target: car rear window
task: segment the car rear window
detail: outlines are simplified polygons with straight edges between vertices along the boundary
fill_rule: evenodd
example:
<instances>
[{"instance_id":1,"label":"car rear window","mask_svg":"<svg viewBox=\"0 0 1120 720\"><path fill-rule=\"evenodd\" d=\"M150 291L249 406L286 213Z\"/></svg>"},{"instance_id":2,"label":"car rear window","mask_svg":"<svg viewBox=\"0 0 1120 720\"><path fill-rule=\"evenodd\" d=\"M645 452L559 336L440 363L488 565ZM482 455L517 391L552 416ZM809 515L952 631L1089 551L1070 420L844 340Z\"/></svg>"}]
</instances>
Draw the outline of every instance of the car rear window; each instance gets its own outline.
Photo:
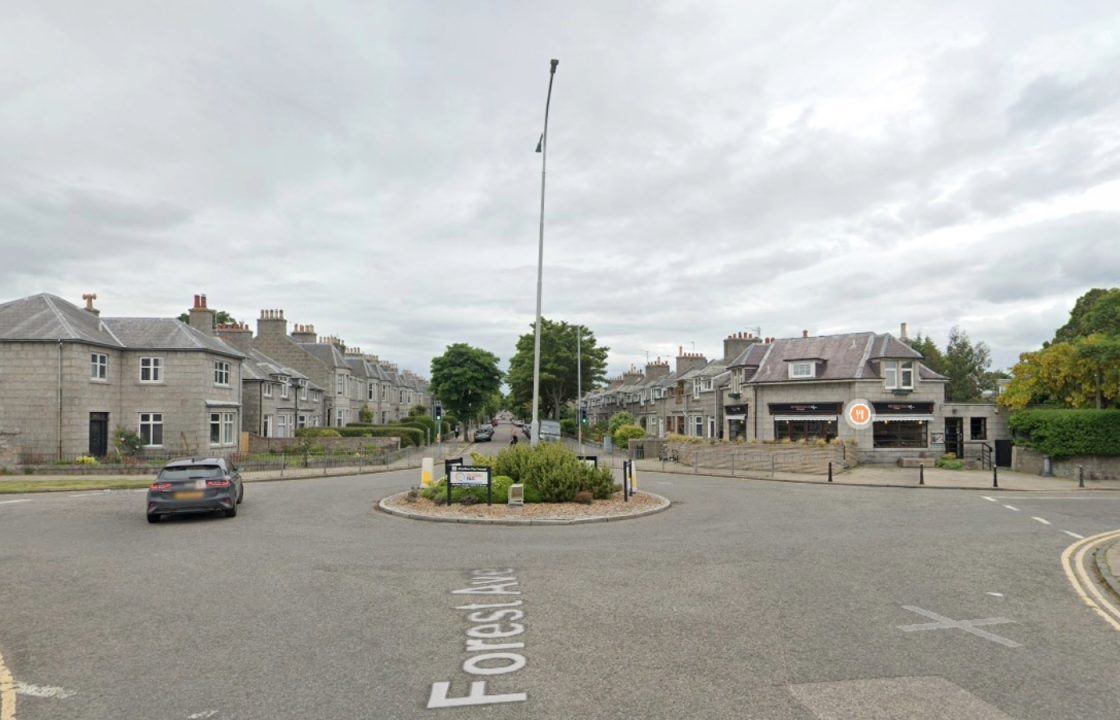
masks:
<instances>
[{"instance_id":1,"label":"car rear window","mask_svg":"<svg viewBox=\"0 0 1120 720\"><path fill-rule=\"evenodd\" d=\"M187 480L211 478L218 478L223 476L223 472L221 467L216 465L199 465L195 466L190 466L167 468L162 469L159 475L159 479L165 481Z\"/></svg>"}]
</instances>

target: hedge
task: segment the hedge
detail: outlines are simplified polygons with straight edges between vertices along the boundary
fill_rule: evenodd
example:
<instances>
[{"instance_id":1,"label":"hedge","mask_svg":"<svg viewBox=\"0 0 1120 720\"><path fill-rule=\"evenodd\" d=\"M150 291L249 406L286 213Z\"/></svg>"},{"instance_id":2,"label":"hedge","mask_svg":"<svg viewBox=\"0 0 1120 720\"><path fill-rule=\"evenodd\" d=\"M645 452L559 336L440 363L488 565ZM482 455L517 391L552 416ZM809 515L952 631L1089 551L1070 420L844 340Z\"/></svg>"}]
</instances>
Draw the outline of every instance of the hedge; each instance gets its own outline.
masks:
<instances>
[{"instance_id":1,"label":"hedge","mask_svg":"<svg viewBox=\"0 0 1120 720\"><path fill-rule=\"evenodd\" d=\"M1035 449L1055 459L1079 456L1120 456L1120 410L1066 409L1047 410L1023 410L1012 415L1009 424L1016 445Z\"/></svg>"},{"instance_id":2,"label":"hedge","mask_svg":"<svg viewBox=\"0 0 1120 720\"><path fill-rule=\"evenodd\" d=\"M426 435L424 431L414 427L378 425L365 425L352 423L338 430L343 437L400 437L402 447L424 445Z\"/></svg>"}]
</instances>

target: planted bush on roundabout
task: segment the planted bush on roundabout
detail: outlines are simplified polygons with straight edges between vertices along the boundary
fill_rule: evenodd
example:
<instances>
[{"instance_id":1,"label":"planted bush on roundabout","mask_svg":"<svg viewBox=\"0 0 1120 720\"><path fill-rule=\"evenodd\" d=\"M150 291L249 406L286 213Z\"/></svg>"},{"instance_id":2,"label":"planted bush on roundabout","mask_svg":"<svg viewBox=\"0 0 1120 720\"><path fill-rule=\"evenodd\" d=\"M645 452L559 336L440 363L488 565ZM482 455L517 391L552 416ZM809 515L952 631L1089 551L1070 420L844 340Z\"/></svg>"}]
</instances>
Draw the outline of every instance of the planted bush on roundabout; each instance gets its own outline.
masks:
<instances>
[{"instance_id":1,"label":"planted bush on roundabout","mask_svg":"<svg viewBox=\"0 0 1120 720\"><path fill-rule=\"evenodd\" d=\"M516 483L524 484L524 499L526 503L566 503L575 501L577 493L587 492L595 499L608 499L621 487L615 485L613 475L609 468L595 468L579 460L576 453L563 445L552 443L543 443L534 448L527 445L516 445L501 451L496 457L472 453L471 465L491 467L492 473L492 499L495 504L507 503L509 487ZM468 504L487 501L486 487L463 487L453 486L452 501ZM447 502L447 478L443 477L439 482L423 491L423 496L435 502Z\"/></svg>"}]
</instances>

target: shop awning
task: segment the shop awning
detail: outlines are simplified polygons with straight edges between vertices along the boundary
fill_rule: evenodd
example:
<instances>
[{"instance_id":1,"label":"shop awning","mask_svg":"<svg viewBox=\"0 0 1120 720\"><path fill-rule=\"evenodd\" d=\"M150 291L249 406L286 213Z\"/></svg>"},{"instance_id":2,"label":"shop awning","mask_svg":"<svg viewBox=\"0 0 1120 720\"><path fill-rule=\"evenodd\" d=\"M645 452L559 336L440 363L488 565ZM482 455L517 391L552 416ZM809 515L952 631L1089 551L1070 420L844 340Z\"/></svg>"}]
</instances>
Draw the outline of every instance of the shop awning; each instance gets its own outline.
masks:
<instances>
[{"instance_id":1,"label":"shop awning","mask_svg":"<svg viewBox=\"0 0 1120 720\"><path fill-rule=\"evenodd\" d=\"M820 415L798 414L791 415L773 415L772 418L775 421L837 421L838 415Z\"/></svg>"},{"instance_id":2,"label":"shop awning","mask_svg":"<svg viewBox=\"0 0 1120 720\"><path fill-rule=\"evenodd\" d=\"M874 415L873 422L890 422L905 421L932 422L936 419L931 415L904 415L889 414L885 415Z\"/></svg>"}]
</instances>

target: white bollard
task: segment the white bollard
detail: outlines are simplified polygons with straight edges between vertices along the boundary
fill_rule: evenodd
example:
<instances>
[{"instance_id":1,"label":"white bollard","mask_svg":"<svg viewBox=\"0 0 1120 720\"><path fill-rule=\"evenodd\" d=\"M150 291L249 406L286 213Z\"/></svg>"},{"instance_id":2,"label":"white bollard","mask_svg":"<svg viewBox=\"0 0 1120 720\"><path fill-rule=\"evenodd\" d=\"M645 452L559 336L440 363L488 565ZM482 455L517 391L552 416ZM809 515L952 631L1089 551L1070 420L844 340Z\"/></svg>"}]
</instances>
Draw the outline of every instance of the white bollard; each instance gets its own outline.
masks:
<instances>
[{"instance_id":1,"label":"white bollard","mask_svg":"<svg viewBox=\"0 0 1120 720\"><path fill-rule=\"evenodd\" d=\"M432 458L426 457L422 459L421 486L426 488L432 486L434 462Z\"/></svg>"}]
</instances>

